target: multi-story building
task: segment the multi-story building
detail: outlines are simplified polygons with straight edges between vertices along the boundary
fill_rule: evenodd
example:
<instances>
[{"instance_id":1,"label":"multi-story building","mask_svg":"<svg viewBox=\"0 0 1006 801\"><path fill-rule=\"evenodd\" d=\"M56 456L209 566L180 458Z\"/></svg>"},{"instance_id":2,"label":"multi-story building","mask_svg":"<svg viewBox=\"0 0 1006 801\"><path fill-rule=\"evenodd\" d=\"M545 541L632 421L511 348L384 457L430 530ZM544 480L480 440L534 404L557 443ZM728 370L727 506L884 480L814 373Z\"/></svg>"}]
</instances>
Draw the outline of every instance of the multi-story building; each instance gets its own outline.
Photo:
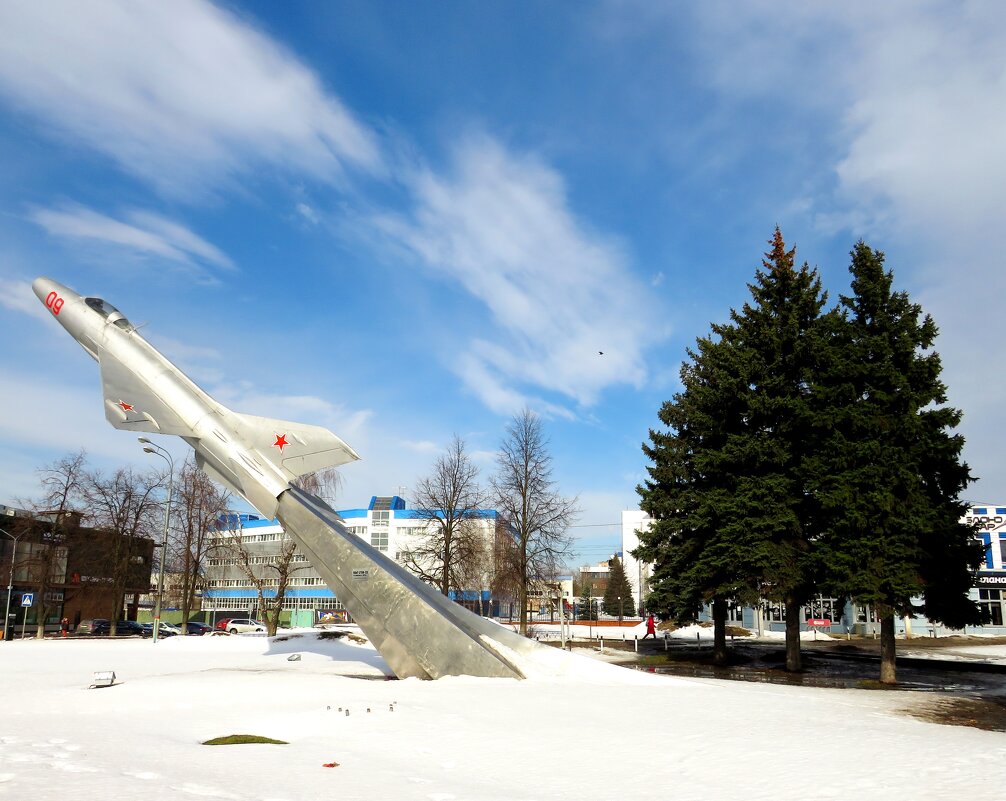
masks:
<instances>
[{"instance_id":1,"label":"multi-story building","mask_svg":"<svg viewBox=\"0 0 1006 801\"><path fill-rule=\"evenodd\" d=\"M584 565L579 568L578 584L585 589L592 600L597 600L602 598L607 588L610 572L610 558L593 565Z\"/></svg>"},{"instance_id":2,"label":"multi-story building","mask_svg":"<svg viewBox=\"0 0 1006 801\"><path fill-rule=\"evenodd\" d=\"M645 512L638 510L626 510L621 512L622 560L625 573L633 589L634 611L640 610L649 591L649 581L652 570L652 565L636 559L632 552L639 546L638 532L649 530L652 520Z\"/></svg>"},{"instance_id":3,"label":"multi-story building","mask_svg":"<svg viewBox=\"0 0 1006 801\"><path fill-rule=\"evenodd\" d=\"M297 552L278 521L263 519L257 514L232 516L232 523L214 535L217 545L209 555L202 608L214 617L233 615L250 616L260 613L257 587L242 564L246 557L257 578L267 581L262 594L266 599L275 597L278 578L270 578L283 563L285 549L290 549L288 578L283 607L290 611L291 623L305 626L327 616L336 620L345 615L343 606L305 556ZM374 496L366 508L345 509L338 511L349 531L407 567L409 555L431 524L429 516L406 507L404 499L398 496ZM488 615L508 615L513 601L493 585L488 570L478 586L468 587L451 597L474 611ZM508 535L495 510L481 510L473 521L480 529L490 554L496 554L498 541Z\"/></svg>"},{"instance_id":4,"label":"multi-story building","mask_svg":"<svg viewBox=\"0 0 1006 801\"><path fill-rule=\"evenodd\" d=\"M33 512L0 505L0 534L0 575L8 581L8 592L2 601L4 613L9 609L8 620L0 627L12 631L16 627L30 634L37 631L39 623L48 630L56 630L64 617L72 628L83 619L118 614L135 620L141 593L148 592L154 541L144 537L126 538L112 531L81 526L82 514L76 511L52 512Z\"/></svg>"}]
</instances>

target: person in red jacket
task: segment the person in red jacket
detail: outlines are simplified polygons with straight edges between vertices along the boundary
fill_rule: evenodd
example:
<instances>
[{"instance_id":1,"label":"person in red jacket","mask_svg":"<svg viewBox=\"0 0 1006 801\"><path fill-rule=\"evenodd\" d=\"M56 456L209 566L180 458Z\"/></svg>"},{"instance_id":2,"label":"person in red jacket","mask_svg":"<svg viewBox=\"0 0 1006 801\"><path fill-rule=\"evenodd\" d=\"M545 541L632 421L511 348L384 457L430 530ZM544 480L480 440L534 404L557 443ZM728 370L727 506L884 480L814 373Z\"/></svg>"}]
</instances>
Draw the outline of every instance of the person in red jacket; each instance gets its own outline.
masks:
<instances>
[{"instance_id":1,"label":"person in red jacket","mask_svg":"<svg viewBox=\"0 0 1006 801\"><path fill-rule=\"evenodd\" d=\"M643 639L651 636L656 640L655 625L655 621L652 613L648 615L646 622L646 633L643 637Z\"/></svg>"}]
</instances>

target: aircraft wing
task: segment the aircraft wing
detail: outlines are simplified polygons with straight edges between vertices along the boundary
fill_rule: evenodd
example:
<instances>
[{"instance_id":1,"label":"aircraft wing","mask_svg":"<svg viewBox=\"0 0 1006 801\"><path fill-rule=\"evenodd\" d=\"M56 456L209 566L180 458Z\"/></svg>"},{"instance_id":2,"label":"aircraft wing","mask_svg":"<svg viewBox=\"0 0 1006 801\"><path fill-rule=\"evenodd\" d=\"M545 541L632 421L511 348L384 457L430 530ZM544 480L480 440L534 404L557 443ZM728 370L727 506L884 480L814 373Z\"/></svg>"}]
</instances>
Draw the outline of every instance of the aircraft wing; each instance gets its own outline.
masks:
<instances>
[{"instance_id":1,"label":"aircraft wing","mask_svg":"<svg viewBox=\"0 0 1006 801\"><path fill-rule=\"evenodd\" d=\"M99 361L106 419L117 429L140 432L192 436L191 428L183 424L177 415L138 377L136 372L104 350L99 355Z\"/></svg>"}]
</instances>

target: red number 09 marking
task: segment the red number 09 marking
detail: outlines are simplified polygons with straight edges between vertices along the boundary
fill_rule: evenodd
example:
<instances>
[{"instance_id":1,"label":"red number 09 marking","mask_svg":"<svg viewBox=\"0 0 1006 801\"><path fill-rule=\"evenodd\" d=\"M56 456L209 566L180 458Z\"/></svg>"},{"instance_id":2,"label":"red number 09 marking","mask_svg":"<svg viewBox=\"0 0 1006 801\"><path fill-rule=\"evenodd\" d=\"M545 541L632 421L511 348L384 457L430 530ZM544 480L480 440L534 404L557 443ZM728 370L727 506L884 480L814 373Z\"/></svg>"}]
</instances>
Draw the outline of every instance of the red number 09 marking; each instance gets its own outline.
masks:
<instances>
[{"instance_id":1,"label":"red number 09 marking","mask_svg":"<svg viewBox=\"0 0 1006 801\"><path fill-rule=\"evenodd\" d=\"M46 307L50 309L54 315L58 315L64 303L63 299L57 295L55 291L51 291L46 298L45 303Z\"/></svg>"}]
</instances>

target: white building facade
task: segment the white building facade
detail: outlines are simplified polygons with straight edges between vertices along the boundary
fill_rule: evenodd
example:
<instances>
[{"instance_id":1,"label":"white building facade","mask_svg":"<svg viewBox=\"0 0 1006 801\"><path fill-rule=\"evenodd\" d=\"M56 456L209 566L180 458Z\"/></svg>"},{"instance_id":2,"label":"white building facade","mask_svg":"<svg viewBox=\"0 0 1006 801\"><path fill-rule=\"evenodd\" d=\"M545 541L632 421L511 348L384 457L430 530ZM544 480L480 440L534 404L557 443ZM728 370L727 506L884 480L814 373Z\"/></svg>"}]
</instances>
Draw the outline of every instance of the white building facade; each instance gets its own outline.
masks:
<instances>
[{"instance_id":1,"label":"white building facade","mask_svg":"<svg viewBox=\"0 0 1006 801\"><path fill-rule=\"evenodd\" d=\"M240 539L240 547L249 554L252 565L262 565L262 576L269 576L268 565L275 564L284 545L290 541L279 522L253 514L231 515L231 522L215 535L220 546L213 548L207 560L206 587L203 594L202 609L213 617L260 615L258 592L227 543ZM345 509L338 511L349 531L403 565L405 555L420 540L430 524L428 519L407 508L404 499L398 496L374 496L366 508ZM309 625L323 619L341 619L345 617L344 607L304 555L295 552L283 604L284 610L289 610L292 624ZM485 614L500 614L501 599L493 597L488 587L466 588L456 600L468 607ZM494 510L481 510L477 521L490 548L495 541L500 520ZM267 599L276 597L276 590L267 586L263 594Z\"/></svg>"},{"instance_id":2,"label":"white building facade","mask_svg":"<svg viewBox=\"0 0 1006 801\"><path fill-rule=\"evenodd\" d=\"M627 577L633 588L634 612L639 612L649 591L649 581L652 574L652 564L638 560L632 553L639 545L639 531L648 531L653 519L645 512L638 510L623 510L621 514L621 559Z\"/></svg>"}]
</instances>

